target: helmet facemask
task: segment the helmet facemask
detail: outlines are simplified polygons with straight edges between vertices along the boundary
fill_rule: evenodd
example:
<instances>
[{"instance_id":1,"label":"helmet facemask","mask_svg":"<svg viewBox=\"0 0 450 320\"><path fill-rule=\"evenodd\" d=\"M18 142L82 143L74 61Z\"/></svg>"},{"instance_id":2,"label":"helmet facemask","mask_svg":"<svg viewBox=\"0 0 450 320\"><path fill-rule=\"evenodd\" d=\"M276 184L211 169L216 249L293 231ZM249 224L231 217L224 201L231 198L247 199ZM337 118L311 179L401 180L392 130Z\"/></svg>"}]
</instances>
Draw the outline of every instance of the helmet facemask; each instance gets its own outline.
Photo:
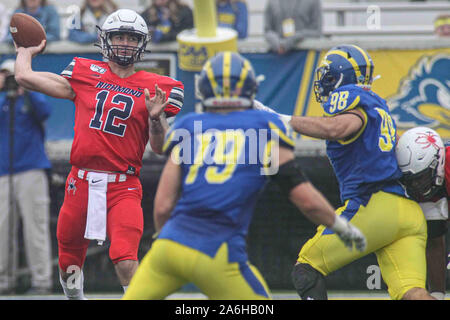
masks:
<instances>
[{"instance_id":1,"label":"helmet facemask","mask_svg":"<svg viewBox=\"0 0 450 320\"><path fill-rule=\"evenodd\" d=\"M427 201L434 197L444 184L445 170L445 148L442 140L437 132L432 129L425 127L417 127L408 130L401 136L396 146L396 156L399 167L403 175L400 181L405 188L409 196L418 202Z\"/></svg>"},{"instance_id":2,"label":"helmet facemask","mask_svg":"<svg viewBox=\"0 0 450 320\"><path fill-rule=\"evenodd\" d=\"M100 37L101 41L102 53L105 58L118 64L121 66L127 66L133 64L141 59L142 55L145 51L147 43L147 35L142 34L139 32L133 31L114 30L106 32L102 32ZM138 38L138 43L136 46L124 45L112 45L112 37L118 34L129 34L134 36Z\"/></svg>"},{"instance_id":3,"label":"helmet facemask","mask_svg":"<svg viewBox=\"0 0 450 320\"><path fill-rule=\"evenodd\" d=\"M329 96L332 91L339 87L342 81L343 77L342 72L339 78L336 78L330 71L330 65L324 65L316 69L316 81L314 81L314 91L317 102L322 103L327 101Z\"/></svg>"},{"instance_id":4,"label":"helmet facemask","mask_svg":"<svg viewBox=\"0 0 450 320\"><path fill-rule=\"evenodd\" d=\"M409 196L413 199L420 202L427 201L431 200L434 195L441 189L442 185L442 181L438 175L437 170L439 162L439 155L436 153L436 157L428 167L421 171L414 174L410 173L404 173L401 179L401 183L404 185Z\"/></svg>"}]
</instances>

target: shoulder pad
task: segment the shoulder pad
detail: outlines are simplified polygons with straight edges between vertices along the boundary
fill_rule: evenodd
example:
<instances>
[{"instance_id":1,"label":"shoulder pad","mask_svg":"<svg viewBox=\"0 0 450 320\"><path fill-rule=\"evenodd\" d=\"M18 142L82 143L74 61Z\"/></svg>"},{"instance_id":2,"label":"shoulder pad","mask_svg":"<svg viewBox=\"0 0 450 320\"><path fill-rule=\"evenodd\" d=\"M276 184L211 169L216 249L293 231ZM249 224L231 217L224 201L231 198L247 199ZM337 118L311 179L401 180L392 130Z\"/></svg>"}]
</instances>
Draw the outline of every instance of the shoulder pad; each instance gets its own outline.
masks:
<instances>
[{"instance_id":1,"label":"shoulder pad","mask_svg":"<svg viewBox=\"0 0 450 320\"><path fill-rule=\"evenodd\" d=\"M357 86L343 86L333 91L330 95L327 102L323 105L324 111L326 116L333 116L342 112L354 109L360 104L361 96Z\"/></svg>"}]
</instances>

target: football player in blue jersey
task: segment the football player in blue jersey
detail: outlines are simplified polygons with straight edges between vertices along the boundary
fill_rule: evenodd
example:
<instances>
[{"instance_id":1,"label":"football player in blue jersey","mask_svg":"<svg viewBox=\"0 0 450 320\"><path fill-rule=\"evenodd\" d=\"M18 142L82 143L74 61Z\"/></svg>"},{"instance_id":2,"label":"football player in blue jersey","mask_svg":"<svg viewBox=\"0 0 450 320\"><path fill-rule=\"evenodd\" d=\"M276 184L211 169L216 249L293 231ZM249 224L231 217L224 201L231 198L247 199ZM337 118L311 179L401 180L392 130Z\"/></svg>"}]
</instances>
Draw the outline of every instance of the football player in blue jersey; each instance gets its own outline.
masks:
<instances>
[{"instance_id":1,"label":"football player in blue jersey","mask_svg":"<svg viewBox=\"0 0 450 320\"><path fill-rule=\"evenodd\" d=\"M271 299L270 292L263 278L256 268L249 263L246 248L246 236L258 195L265 183L270 179L277 183L306 217L316 224L322 224L338 236L343 245L360 252L365 250L365 238L361 232L345 220L336 215L332 207L303 174L301 169L294 160L292 130L277 114L252 109L257 88L257 83L251 63L237 53L223 52L208 60L199 76L197 85L205 112L200 114L192 113L176 121L168 133L164 149L169 156L160 180L154 201L154 219L157 238L136 272L123 299L162 299L175 292L187 283L192 283L211 299Z\"/></svg>"},{"instance_id":2,"label":"football player in blue jersey","mask_svg":"<svg viewBox=\"0 0 450 320\"><path fill-rule=\"evenodd\" d=\"M316 71L317 80L313 83L317 101L321 103L324 110L324 117L308 117L292 116L290 123L296 132L312 137L326 140L326 149L338 181L343 206L337 209L336 213L358 227L367 238L367 249L362 252L346 250L333 230L323 226L319 227L315 236L302 247L292 274L294 285L302 299L327 299L324 277L350 263L372 252L376 254L383 278L388 287L388 291L392 299L433 299L425 289L426 273L426 264L425 251L427 236L426 222L419 205L415 202L406 198L404 190L398 181L402 174L397 164L395 153L397 137L396 127L386 102L371 90L374 66L373 62L366 51L354 45L340 45L328 51Z\"/></svg>"}]
</instances>

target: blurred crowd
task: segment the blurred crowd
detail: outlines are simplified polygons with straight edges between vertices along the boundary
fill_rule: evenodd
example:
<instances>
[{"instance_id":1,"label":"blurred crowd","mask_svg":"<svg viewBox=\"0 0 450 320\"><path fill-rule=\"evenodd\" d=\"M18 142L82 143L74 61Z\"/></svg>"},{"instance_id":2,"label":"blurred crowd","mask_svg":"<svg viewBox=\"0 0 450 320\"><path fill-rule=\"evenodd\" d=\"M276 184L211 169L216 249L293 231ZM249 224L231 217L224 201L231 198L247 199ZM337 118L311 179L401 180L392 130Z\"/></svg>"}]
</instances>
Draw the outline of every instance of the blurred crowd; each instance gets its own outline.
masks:
<instances>
[{"instance_id":1,"label":"blurred crowd","mask_svg":"<svg viewBox=\"0 0 450 320\"><path fill-rule=\"evenodd\" d=\"M153 43L174 41L178 33L186 29L194 28L193 10L190 6L179 0L149 0L146 8L140 13L147 23ZM120 8L113 0L84 0L78 11L74 13L69 27L67 40L84 44L89 43L95 43L98 39L97 26L101 26L108 15ZM11 35L8 31L9 15L20 12L31 15L41 23L46 31L48 41L56 41L61 40L61 32L63 27L56 5L56 1L38 0L20 0L18 7L12 12L7 12L4 5L0 4L0 41L12 41ZM236 30L240 39L247 37L248 19L247 5L244 0L216 0L217 6L217 20L220 27L232 28Z\"/></svg>"},{"instance_id":2,"label":"blurred crowd","mask_svg":"<svg viewBox=\"0 0 450 320\"><path fill-rule=\"evenodd\" d=\"M79 9L71 16L72 23L62 25L61 21L64 21L58 13L56 0L20 0L18 5L13 12L7 12L4 5L0 4L0 37L0 41L12 42L11 35L8 31L9 14L19 12L26 13L36 18L42 24L46 31L48 41L68 40L82 44L90 44L98 41L98 31L97 26L101 26L108 15L121 7L113 0L84 0ZM296 47L305 38L318 37L322 36L322 11L321 0L271 0L266 2L266 6L264 10L264 36L270 51L280 54L284 54ZM147 23L153 43L159 43L175 41L177 36L182 30L194 28L193 8L181 0L148 0L140 13ZM244 39L248 37L249 13L246 0L216 0L217 22L219 27L234 29L237 33L238 39ZM448 15L443 15L436 18L434 22L435 32L438 36L450 36L450 21ZM68 28L67 36L62 37L63 28Z\"/></svg>"},{"instance_id":3,"label":"blurred crowd","mask_svg":"<svg viewBox=\"0 0 450 320\"><path fill-rule=\"evenodd\" d=\"M97 26L101 26L108 15L120 8L113 0L85 0L77 11L71 16L72 22L67 25L62 25L55 1L39 0L20 0L18 7L12 12L7 12L4 6L0 4L0 16L6 17L0 21L0 40L12 43L12 38L8 30L9 15L19 12L29 14L38 20L43 26L47 34L47 41L67 40L83 44L95 43L98 39L98 30ZM276 0L268 2L265 11L265 29L266 39L273 52L283 53L288 51L306 36L320 36L322 23L320 1L312 0ZM177 36L182 30L194 28L193 9L181 0L148 0L147 5L140 13L147 23L153 43L158 43L175 41ZM216 0L217 23L218 27L235 29L238 39L245 39L248 35L249 15L246 0ZM62 28L68 28L67 39L62 39Z\"/></svg>"}]
</instances>

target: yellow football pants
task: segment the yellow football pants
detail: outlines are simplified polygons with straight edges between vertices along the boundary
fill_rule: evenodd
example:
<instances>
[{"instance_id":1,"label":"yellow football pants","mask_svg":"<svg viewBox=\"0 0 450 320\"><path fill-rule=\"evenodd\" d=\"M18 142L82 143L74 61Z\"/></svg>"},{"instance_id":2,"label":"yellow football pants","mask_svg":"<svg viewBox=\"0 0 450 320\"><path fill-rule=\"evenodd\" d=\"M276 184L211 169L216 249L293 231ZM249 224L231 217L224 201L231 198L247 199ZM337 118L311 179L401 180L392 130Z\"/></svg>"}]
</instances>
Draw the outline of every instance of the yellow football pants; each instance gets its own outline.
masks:
<instances>
[{"instance_id":1,"label":"yellow football pants","mask_svg":"<svg viewBox=\"0 0 450 320\"><path fill-rule=\"evenodd\" d=\"M387 285L389 293L392 299L401 299L406 292L414 287L425 288L426 276L426 263L425 250L427 238L427 230L426 221L419 205L415 202L396 195L379 191L372 196L366 207L360 205L350 222L360 229L367 238L367 249L363 253L356 250L351 251L345 247L336 234L330 232L323 226L319 227L315 236L305 243L299 254L298 262L309 264L325 276L338 269L372 252L376 254L383 279ZM349 210L351 199L340 208L335 212L339 215Z\"/></svg>"},{"instance_id":2,"label":"yellow football pants","mask_svg":"<svg viewBox=\"0 0 450 320\"><path fill-rule=\"evenodd\" d=\"M219 249L215 257L211 257L199 251L167 239L158 239L153 244L150 250L146 255L132 279L123 299L134 300L162 299L175 292L187 283L194 283L205 295L214 300L228 300L232 299L243 300L270 299L270 292L264 280L257 269L247 262L241 263L228 263L228 246L224 243Z\"/></svg>"}]
</instances>

